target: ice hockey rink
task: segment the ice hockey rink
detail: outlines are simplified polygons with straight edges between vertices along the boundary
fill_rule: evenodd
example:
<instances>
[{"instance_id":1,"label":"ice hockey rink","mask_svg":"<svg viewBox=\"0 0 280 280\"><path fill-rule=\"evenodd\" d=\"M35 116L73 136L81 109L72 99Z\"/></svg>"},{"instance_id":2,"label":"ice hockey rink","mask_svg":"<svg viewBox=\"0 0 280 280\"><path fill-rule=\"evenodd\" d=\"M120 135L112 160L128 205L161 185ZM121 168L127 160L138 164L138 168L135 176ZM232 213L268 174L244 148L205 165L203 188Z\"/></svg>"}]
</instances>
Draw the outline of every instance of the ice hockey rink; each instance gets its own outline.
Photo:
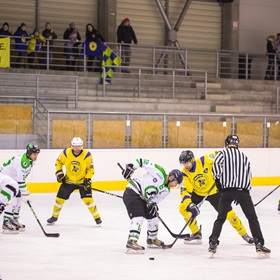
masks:
<instances>
[{"instance_id":1,"label":"ice hockey rink","mask_svg":"<svg viewBox=\"0 0 280 280\"><path fill-rule=\"evenodd\" d=\"M57 232L61 234L59 238L49 238L44 235L28 205L24 204L22 208L20 221L26 224L26 231L18 234L0 234L0 269L2 280L51 280L104 279L108 280L129 279L179 279L197 280L212 279L242 280L259 279L279 279L280 247L279 237L280 229L280 214L277 210L278 199L280 198L280 188L259 204L256 209L267 246L272 252L269 259L258 259L253 245L246 244L230 225L227 221L223 228L218 251L212 260L209 256L208 250L208 237L217 214L207 201L202 206L198 221L202 225L203 245L185 245L181 239L170 249L147 249L144 255L129 255L125 253L125 249L130 221L127 215L122 199L99 192L94 192L94 197L99 208L103 222L101 227L96 226L88 211L80 199L78 193L73 193L68 202L64 206L57 224L53 226L46 226L46 220L51 216L55 193L47 194L31 194L31 204L47 233ZM179 198L179 190L173 190L164 201L159 204L161 217L174 233L179 233L185 224L178 211ZM251 194L255 204L276 187L253 187ZM174 239L161 223L158 237L168 244L172 243ZM233 205L249 232L248 223L239 206ZM139 244L145 245L146 233L146 222L144 222ZM122 191L112 193L122 195Z\"/></svg>"}]
</instances>

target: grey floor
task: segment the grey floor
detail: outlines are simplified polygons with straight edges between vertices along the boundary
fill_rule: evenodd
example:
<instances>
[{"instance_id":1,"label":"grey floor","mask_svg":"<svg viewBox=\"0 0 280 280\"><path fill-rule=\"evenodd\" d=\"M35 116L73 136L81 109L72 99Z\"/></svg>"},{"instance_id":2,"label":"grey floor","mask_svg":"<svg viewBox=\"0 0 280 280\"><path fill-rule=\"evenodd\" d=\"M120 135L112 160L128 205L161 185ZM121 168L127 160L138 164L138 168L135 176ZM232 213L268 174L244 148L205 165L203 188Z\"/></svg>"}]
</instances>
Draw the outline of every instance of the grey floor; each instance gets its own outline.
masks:
<instances>
[{"instance_id":1,"label":"grey floor","mask_svg":"<svg viewBox=\"0 0 280 280\"><path fill-rule=\"evenodd\" d=\"M209 279L245 280L254 279L279 279L280 243L279 239L280 225L280 214L277 210L278 199L280 195L279 189L256 207L262 229L266 242L266 246L272 250L270 259L258 259L253 246L245 243L227 222L224 226L219 249L214 258L210 259L208 251L208 237L217 214L207 201L201 208L201 214L198 219L203 231L203 245L185 245L180 239L171 250L147 249L145 255L131 255L125 254L125 246L130 222L121 199L101 193L93 193L104 221L101 227L96 227L77 193L73 194L62 210L59 220L55 226L46 226L46 219L51 215L55 194L32 194L31 199L32 206L47 232L58 232L62 235L58 238L49 238L45 237L31 211L27 205L23 205L20 220L26 224L26 232L14 235L0 234L0 271L3 280L47 280L106 279L110 280L129 279L176 279L198 280ZM179 233L184 225L183 220L178 211L179 195L179 190L174 190L160 205L160 215L174 233ZM275 187L254 187L251 193L255 204ZM170 244L174 240L160 223L159 236L166 244ZM144 223L139 243L145 246L146 230L146 223ZM249 231L247 220L241 212L239 207L235 207L237 212ZM121 196L123 192L113 192ZM151 256L156 260L148 260Z\"/></svg>"}]
</instances>

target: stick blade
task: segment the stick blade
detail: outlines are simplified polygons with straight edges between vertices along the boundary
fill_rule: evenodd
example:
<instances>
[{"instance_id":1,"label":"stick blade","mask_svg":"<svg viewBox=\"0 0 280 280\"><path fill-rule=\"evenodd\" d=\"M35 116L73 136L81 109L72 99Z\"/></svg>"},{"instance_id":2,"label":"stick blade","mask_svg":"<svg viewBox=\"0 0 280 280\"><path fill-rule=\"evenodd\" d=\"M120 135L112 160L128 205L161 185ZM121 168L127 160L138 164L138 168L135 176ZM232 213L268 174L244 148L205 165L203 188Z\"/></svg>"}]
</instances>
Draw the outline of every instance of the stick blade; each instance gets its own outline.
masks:
<instances>
[{"instance_id":1,"label":"stick blade","mask_svg":"<svg viewBox=\"0 0 280 280\"><path fill-rule=\"evenodd\" d=\"M45 236L48 237L58 238L60 235L60 233L45 233Z\"/></svg>"}]
</instances>

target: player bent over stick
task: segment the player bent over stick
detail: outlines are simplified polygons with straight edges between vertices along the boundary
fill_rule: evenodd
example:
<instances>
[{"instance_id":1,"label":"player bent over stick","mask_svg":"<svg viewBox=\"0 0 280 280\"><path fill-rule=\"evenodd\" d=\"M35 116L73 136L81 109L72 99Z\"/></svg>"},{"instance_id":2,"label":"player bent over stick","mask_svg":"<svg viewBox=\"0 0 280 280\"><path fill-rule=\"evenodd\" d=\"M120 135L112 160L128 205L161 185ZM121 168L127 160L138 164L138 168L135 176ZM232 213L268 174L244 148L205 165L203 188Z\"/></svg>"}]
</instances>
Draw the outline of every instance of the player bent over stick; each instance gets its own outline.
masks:
<instances>
[{"instance_id":1,"label":"player bent over stick","mask_svg":"<svg viewBox=\"0 0 280 280\"><path fill-rule=\"evenodd\" d=\"M170 188L182 183L182 172L174 168L168 175L161 166L152 163L148 160L139 158L133 163L128 163L122 173L125 179L130 180L123 195L123 201L126 207L129 216L131 220L131 224L129 232L128 240L126 245L127 253L134 254L143 254L145 251L145 247L141 246L137 243L140 235L142 225L145 217L148 223L147 240L147 246L151 248L161 248L164 243L157 238L159 220L157 216L158 207L157 204L165 198L170 192ZM146 169L146 174L139 178L135 179L131 179L131 176L138 167Z\"/></svg>"},{"instance_id":2,"label":"player bent over stick","mask_svg":"<svg viewBox=\"0 0 280 280\"><path fill-rule=\"evenodd\" d=\"M71 142L72 147L63 150L56 161L56 173L57 181L61 183L61 185L57 194L55 202L53 209L52 217L47 220L48 225L53 225L58 219L61 210L66 200L68 200L70 196L75 189L79 190L81 198L93 217L97 225L101 225L102 221L97 207L94 202L92 195L91 184L91 179L94 173L94 169L92 156L90 152L83 148L83 140L79 137L74 137ZM66 169L66 175L62 169L64 165ZM81 187L82 184L85 187Z\"/></svg>"},{"instance_id":3,"label":"player bent over stick","mask_svg":"<svg viewBox=\"0 0 280 280\"><path fill-rule=\"evenodd\" d=\"M215 182L212 172L213 161L217 152L215 151L206 154L199 158L195 159L193 152L189 150L182 151L178 161L185 167L182 170L184 183L181 187L181 202L179 208L180 213L182 214L190 229L192 234L184 240L184 244L202 244L202 238L201 229L198 227L196 217L200 212L197 206L203 199ZM227 219L238 233L247 243L252 244L254 243L253 238L248 235L244 226L234 210L230 207L226 217ZM206 200L210 202L214 209L218 211L220 195L216 186L209 194Z\"/></svg>"}]
</instances>

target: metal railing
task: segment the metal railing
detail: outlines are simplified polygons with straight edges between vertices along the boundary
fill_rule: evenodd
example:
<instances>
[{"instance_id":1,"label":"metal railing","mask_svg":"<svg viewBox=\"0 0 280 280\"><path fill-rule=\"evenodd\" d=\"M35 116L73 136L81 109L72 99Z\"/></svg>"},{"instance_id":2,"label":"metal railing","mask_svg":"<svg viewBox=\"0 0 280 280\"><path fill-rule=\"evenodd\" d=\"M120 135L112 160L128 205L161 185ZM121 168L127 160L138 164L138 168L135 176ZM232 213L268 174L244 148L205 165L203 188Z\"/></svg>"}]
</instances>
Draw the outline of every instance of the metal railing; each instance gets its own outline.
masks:
<instances>
[{"instance_id":1,"label":"metal railing","mask_svg":"<svg viewBox=\"0 0 280 280\"><path fill-rule=\"evenodd\" d=\"M266 54L240 53L227 50L216 50L182 49L178 50L177 48L168 46L151 46L131 45L130 67L147 67L152 68L152 74L159 72L157 68L182 69L186 71L201 70L207 72L209 78L226 77L244 79L264 79L266 74L266 70L269 63L273 68L273 80L279 79L278 75L279 61L276 54L270 54L274 56L273 61L267 59ZM16 38L12 36L11 45L11 63L13 68L21 67L45 69L50 69L82 71L92 71L101 72L101 57L95 57L93 66L87 65L88 61L88 57L83 46L83 42L77 42L81 45L72 48L72 51L66 53L64 44L68 41L56 39L51 41L47 40L43 50L42 49L35 54L34 60L31 64L28 53L17 50L17 45L13 39ZM108 42L107 45L116 53L122 57L122 45L112 42Z\"/></svg>"},{"instance_id":2,"label":"metal railing","mask_svg":"<svg viewBox=\"0 0 280 280\"><path fill-rule=\"evenodd\" d=\"M33 96L38 100L47 104L60 104L66 106L68 109L69 104L73 104L74 108L77 108L78 102L78 76L60 75L39 74L35 73L33 74L13 73L1 72L0 79L1 91L5 90L5 94L1 96L6 98L5 102L8 102L10 98L21 97L26 93L27 96Z\"/></svg>"}]
</instances>

